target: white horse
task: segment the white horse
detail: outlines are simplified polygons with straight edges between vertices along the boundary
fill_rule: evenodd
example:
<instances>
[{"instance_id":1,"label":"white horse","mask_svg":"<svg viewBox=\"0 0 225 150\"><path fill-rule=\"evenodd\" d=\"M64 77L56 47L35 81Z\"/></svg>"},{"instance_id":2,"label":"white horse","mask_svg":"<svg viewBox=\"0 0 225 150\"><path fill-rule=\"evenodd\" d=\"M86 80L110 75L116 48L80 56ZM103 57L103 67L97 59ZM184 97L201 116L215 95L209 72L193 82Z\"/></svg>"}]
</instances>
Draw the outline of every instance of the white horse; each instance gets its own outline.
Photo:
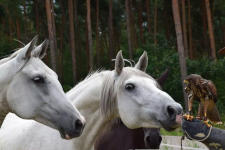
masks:
<instances>
[{"instance_id":1,"label":"white horse","mask_svg":"<svg viewBox=\"0 0 225 150\"><path fill-rule=\"evenodd\" d=\"M128 128L151 127L157 127L155 128L163 127L168 130L174 129L177 127L176 116L182 112L182 108L180 104L176 103L169 95L161 90L160 89L156 81L150 76L144 72L147 66L147 54L145 53L142 55L135 67L124 67L124 62L121 51L117 55L115 62L115 70L98 72L91 75L84 80L67 93L68 98L72 99L72 102L85 117L87 122L82 135L78 138L70 140L65 140L61 139L58 133L52 129L32 121L25 121L13 115L8 115L3 124L3 126L0 132L0 149L3 150L80 150L91 150L97 137L106 126L109 121L119 116L123 122Z\"/></svg>"},{"instance_id":2,"label":"white horse","mask_svg":"<svg viewBox=\"0 0 225 150\"><path fill-rule=\"evenodd\" d=\"M46 39L43 43L36 47L35 44L38 41L36 36L31 42L11 55L10 57L0 60L0 112L1 116L0 121L2 122L5 117L9 112L13 112L20 117L26 119L32 119L44 124L55 129L59 130L63 138L67 138L68 139L79 136L82 132L84 119L77 110L68 99L65 94L55 72L54 72L39 59L43 57L48 46L48 42Z\"/></svg>"}]
</instances>

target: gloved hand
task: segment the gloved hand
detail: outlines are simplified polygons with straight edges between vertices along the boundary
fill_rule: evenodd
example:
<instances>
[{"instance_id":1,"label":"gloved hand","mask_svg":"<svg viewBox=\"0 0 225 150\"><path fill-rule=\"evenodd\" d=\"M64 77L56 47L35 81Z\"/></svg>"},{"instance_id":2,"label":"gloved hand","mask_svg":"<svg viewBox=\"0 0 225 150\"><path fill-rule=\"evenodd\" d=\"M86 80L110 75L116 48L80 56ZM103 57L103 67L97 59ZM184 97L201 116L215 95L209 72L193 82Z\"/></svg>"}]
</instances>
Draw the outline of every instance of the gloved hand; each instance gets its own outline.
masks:
<instances>
[{"instance_id":1,"label":"gloved hand","mask_svg":"<svg viewBox=\"0 0 225 150\"><path fill-rule=\"evenodd\" d=\"M183 118L182 120L181 127L182 125L182 130L183 130L187 138L193 140L202 141L206 140L209 136L212 128L207 126L208 125L205 125L202 121L197 119L193 119L192 121L189 121Z\"/></svg>"}]
</instances>

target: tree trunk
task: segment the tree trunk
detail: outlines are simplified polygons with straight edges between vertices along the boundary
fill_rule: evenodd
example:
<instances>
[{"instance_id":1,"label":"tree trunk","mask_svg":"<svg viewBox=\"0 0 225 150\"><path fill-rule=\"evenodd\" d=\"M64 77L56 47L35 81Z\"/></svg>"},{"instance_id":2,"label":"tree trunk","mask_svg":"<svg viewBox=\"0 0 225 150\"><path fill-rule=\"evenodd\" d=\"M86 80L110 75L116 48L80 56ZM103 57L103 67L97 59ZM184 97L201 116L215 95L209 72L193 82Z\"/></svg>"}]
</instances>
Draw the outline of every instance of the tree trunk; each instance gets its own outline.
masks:
<instances>
[{"instance_id":1,"label":"tree trunk","mask_svg":"<svg viewBox=\"0 0 225 150\"><path fill-rule=\"evenodd\" d=\"M134 49L134 50L138 47L137 40L137 35L136 32L137 34L136 29L135 18L133 10L134 6L133 8L133 1L135 4L134 5L136 6L136 1L134 1L130 0L129 4L130 2L130 9L129 7L130 11L130 18L131 32L131 36ZM137 11L135 10L134 10L135 12Z\"/></svg>"},{"instance_id":2,"label":"tree trunk","mask_svg":"<svg viewBox=\"0 0 225 150\"><path fill-rule=\"evenodd\" d=\"M45 1L46 9L47 21L48 25L49 41L50 45L50 49L51 65L53 70L56 71L57 71L57 64L56 60L57 56L57 48L56 41L55 37L56 39L55 29L53 23L54 22L52 17L53 17L52 13L53 13L52 7L53 8L51 5L51 0L47 0Z\"/></svg>"},{"instance_id":3,"label":"tree trunk","mask_svg":"<svg viewBox=\"0 0 225 150\"><path fill-rule=\"evenodd\" d=\"M38 0L36 0L34 1L35 9L35 15L36 27L36 31L38 34L40 30L40 26L39 19L40 21L39 16L39 11L38 4Z\"/></svg>"},{"instance_id":4,"label":"tree trunk","mask_svg":"<svg viewBox=\"0 0 225 150\"><path fill-rule=\"evenodd\" d=\"M23 1L22 4L23 10L23 14L24 20L23 18L24 23L23 21L24 31L25 36L26 34L26 32L28 27L27 22L27 18L26 5L26 1Z\"/></svg>"},{"instance_id":5,"label":"tree trunk","mask_svg":"<svg viewBox=\"0 0 225 150\"><path fill-rule=\"evenodd\" d=\"M7 5L6 8L6 12L8 20L8 33L9 39L12 39L13 34L12 36L13 31L12 27L13 29L12 24L12 19Z\"/></svg>"},{"instance_id":6,"label":"tree trunk","mask_svg":"<svg viewBox=\"0 0 225 150\"><path fill-rule=\"evenodd\" d=\"M150 20L151 22L150 15L150 0L146 0L146 6L147 20L147 24L149 34L151 31L151 25Z\"/></svg>"},{"instance_id":7,"label":"tree trunk","mask_svg":"<svg viewBox=\"0 0 225 150\"><path fill-rule=\"evenodd\" d=\"M179 58L180 67L181 71L181 79L183 87L183 92L185 100L185 106L186 112L188 107L187 104L187 96L184 90L184 85L183 81L185 78L187 74L186 63L186 61L184 53L184 48L182 36L182 29L181 25L179 9L178 0L172 0L173 17L174 19L175 28L177 39L177 43Z\"/></svg>"},{"instance_id":8,"label":"tree trunk","mask_svg":"<svg viewBox=\"0 0 225 150\"><path fill-rule=\"evenodd\" d=\"M17 39L19 40L21 36L20 28L20 24L18 18L16 20L16 27Z\"/></svg>"},{"instance_id":9,"label":"tree trunk","mask_svg":"<svg viewBox=\"0 0 225 150\"><path fill-rule=\"evenodd\" d=\"M58 54L57 44L56 31L56 27L54 13L55 15L54 10L54 5L52 0L50 1L51 3L51 13L52 21L53 25L52 23L53 29L54 32L53 32L55 39L54 37L54 41L56 49L55 48L56 54L56 59Z\"/></svg>"},{"instance_id":10,"label":"tree trunk","mask_svg":"<svg viewBox=\"0 0 225 150\"><path fill-rule=\"evenodd\" d=\"M87 18L85 24L86 26L85 36L86 38L86 48L87 62L87 70L91 69L90 68L90 57L89 59L90 55L89 52L90 54L89 49L88 36L88 31Z\"/></svg>"},{"instance_id":11,"label":"tree trunk","mask_svg":"<svg viewBox=\"0 0 225 150\"><path fill-rule=\"evenodd\" d=\"M111 61L113 57L114 53L114 43L113 39L114 40L113 25L113 0L109 0L109 21L108 19L109 27L109 60Z\"/></svg>"},{"instance_id":12,"label":"tree trunk","mask_svg":"<svg viewBox=\"0 0 225 150\"><path fill-rule=\"evenodd\" d=\"M208 26L209 36L210 42L211 54L211 58L214 60L216 60L216 52L215 43L214 34L212 21L211 14L210 5L209 0L205 0L206 10L207 16Z\"/></svg>"},{"instance_id":13,"label":"tree trunk","mask_svg":"<svg viewBox=\"0 0 225 150\"><path fill-rule=\"evenodd\" d=\"M121 41L120 43L121 35L121 30L122 29L118 28L114 30L114 35L115 47L116 53L119 49L120 51L120 45Z\"/></svg>"},{"instance_id":14,"label":"tree trunk","mask_svg":"<svg viewBox=\"0 0 225 150\"><path fill-rule=\"evenodd\" d=\"M78 5L77 0L74 0L74 12L75 26L75 44L77 51L81 49L80 30L78 29L80 29L79 25L80 27L79 23L78 14ZM80 57L78 56L76 55L76 57ZM78 52L77 54L79 54Z\"/></svg>"},{"instance_id":15,"label":"tree trunk","mask_svg":"<svg viewBox=\"0 0 225 150\"><path fill-rule=\"evenodd\" d=\"M66 20L65 9L64 1L62 0L59 1L60 3L62 14L61 20L60 35L60 43L59 56L58 54L59 58L59 77L61 82L64 83L63 76L63 58L64 42L64 38L65 24Z\"/></svg>"},{"instance_id":16,"label":"tree trunk","mask_svg":"<svg viewBox=\"0 0 225 150\"><path fill-rule=\"evenodd\" d=\"M73 5L73 0L68 0L68 4L69 20L69 24L70 40L70 47L72 58L72 65L73 75L73 79L74 83L76 83L77 77L76 70L77 72L76 63L76 56L75 41L74 23Z\"/></svg>"},{"instance_id":17,"label":"tree trunk","mask_svg":"<svg viewBox=\"0 0 225 150\"><path fill-rule=\"evenodd\" d=\"M154 43L156 46L157 42L157 0L155 0L154 9Z\"/></svg>"},{"instance_id":18,"label":"tree trunk","mask_svg":"<svg viewBox=\"0 0 225 150\"><path fill-rule=\"evenodd\" d=\"M184 45L185 57L188 57L188 45L187 42L188 44L187 40L187 36L186 21L186 17L185 4L185 0L182 0L182 20L183 34Z\"/></svg>"},{"instance_id":19,"label":"tree trunk","mask_svg":"<svg viewBox=\"0 0 225 150\"><path fill-rule=\"evenodd\" d=\"M189 58L192 59L194 58L193 50L192 39L192 29L191 14L191 7L190 0L188 0L188 33L189 37L188 35L189 39L189 47L188 45L189 49Z\"/></svg>"},{"instance_id":20,"label":"tree trunk","mask_svg":"<svg viewBox=\"0 0 225 150\"><path fill-rule=\"evenodd\" d=\"M225 26L224 22L222 26L222 30L223 34L222 32L223 36L223 43L221 44L225 45Z\"/></svg>"},{"instance_id":21,"label":"tree trunk","mask_svg":"<svg viewBox=\"0 0 225 150\"><path fill-rule=\"evenodd\" d=\"M202 0L201 7L202 11L201 9L202 16L203 28L202 26L203 37L202 41L203 39L204 50L206 50L209 57L210 55L210 51L211 53L209 46L209 40L207 34L207 22L206 11L205 4L205 0Z\"/></svg>"},{"instance_id":22,"label":"tree trunk","mask_svg":"<svg viewBox=\"0 0 225 150\"><path fill-rule=\"evenodd\" d=\"M125 2L126 12L126 17L127 29L128 43L129 57L131 60L133 57L133 47L131 33L131 26L130 21L131 23L130 19L131 15L130 17L130 0L126 0Z\"/></svg>"},{"instance_id":23,"label":"tree trunk","mask_svg":"<svg viewBox=\"0 0 225 150\"><path fill-rule=\"evenodd\" d=\"M142 16L143 10L142 5L142 1L140 0L138 3L138 17L139 31L141 44L145 43L144 42L143 33L143 25L142 27L143 19L143 14Z\"/></svg>"},{"instance_id":24,"label":"tree trunk","mask_svg":"<svg viewBox=\"0 0 225 150\"><path fill-rule=\"evenodd\" d=\"M99 0L96 0L96 49L97 63L98 67L100 64L100 54L99 39Z\"/></svg>"},{"instance_id":25,"label":"tree trunk","mask_svg":"<svg viewBox=\"0 0 225 150\"><path fill-rule=\"evenodd\" d=\"M28 16L27 15L26 8L26 1L23 1L22 6L23 4L23 9L24 17Z\"/></svg>"},{"instance_id":26,"label":"tree trunk","mask_svg":"<svg viewBox=\"0 0 225 150\"><path fill-rule=\"evenodd\" d=\"M91 20L91 0L86 0L87 10L87 26L88 36L88 40L89 56L89 69L93 69L93 55L92 40L92 35Z\"/></svg>"},{"instance_id":27,"label":"tree trunk","mask_svg":"<svg viewBox=\"0 0 225 150\"><path fill-rule=\"evenodd\" d=\"M171 23L168 22L171 22L170 17L168 17L168 14L171 13L171 9L170 5L171 7L171 2L166 0L165 2L164 0L164 5L165 7L163 11L163 19L162 17L164 26L166 38L169 42L171 39L171 37L173 37L172 33L173 34L172 32L171 34Z\"/></svg>"}]
</instances>

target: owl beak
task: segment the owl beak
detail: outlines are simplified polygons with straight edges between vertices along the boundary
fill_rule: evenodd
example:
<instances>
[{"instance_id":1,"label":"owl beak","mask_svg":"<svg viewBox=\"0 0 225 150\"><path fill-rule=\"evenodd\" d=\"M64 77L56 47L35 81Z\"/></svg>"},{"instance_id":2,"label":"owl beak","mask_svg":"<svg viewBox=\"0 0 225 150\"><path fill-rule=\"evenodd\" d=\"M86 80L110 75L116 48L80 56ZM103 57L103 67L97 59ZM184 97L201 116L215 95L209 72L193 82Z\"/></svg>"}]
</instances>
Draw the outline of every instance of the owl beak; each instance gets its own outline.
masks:
<instances>
[{"instance_id":1,"label":"owl beak","mask_svg":"<svg viewBox=\"0 0 225 150\"><path fill-rule=\"evenodd\" d=\"M186 80L182 81L186 84L190 83Z\"/></svg>"}]
</instances>

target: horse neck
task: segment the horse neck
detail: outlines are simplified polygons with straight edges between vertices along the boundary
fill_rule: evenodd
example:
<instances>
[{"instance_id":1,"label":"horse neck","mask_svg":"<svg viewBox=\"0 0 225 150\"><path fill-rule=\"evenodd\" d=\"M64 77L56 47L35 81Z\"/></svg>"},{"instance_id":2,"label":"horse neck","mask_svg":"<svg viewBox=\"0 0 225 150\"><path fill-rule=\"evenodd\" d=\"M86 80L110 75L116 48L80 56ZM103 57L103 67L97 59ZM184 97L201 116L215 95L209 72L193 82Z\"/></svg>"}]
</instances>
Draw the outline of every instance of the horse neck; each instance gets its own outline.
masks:
<instances>
[{"instance_id":1,"label":"horse neck","mask_svg":"<svg viewBox=\"0 0 225 150\"><path fill-rule=\"evenodd\" d=\"M18 69L15 64L16 62L13 60L12 60L8 61L8 62L1 65L0 66L0 75L1 73L0 80L0 113L1 111L0 116L0 127L5 117L10 110L8 105L7 100L6 98L8 85L12 79L16 72L14 71L18 70Z\"/></svg>"},{"instance_id":2,"label":"horse neck","mask_svg":"<svg viewBox=\"0 0 225 150\"><path fill-rule=\"evenodd\" d=\"M103 83L104 77L106 73L110 73L107 71L103 71L105 72L97 73L91 80L91 76L88 82L83 84L82 83L78 84L78 87L76 87L69 92L68 95L73 102L73 103L85 118L86 120L86 125L82 134L80 137L75 139L74 142L76 150L89 150L93 149L93 148L95 141L102 130L106 125L108 121L103 117L100 111L100 97Z\"/></svg>"}]
</instances>

